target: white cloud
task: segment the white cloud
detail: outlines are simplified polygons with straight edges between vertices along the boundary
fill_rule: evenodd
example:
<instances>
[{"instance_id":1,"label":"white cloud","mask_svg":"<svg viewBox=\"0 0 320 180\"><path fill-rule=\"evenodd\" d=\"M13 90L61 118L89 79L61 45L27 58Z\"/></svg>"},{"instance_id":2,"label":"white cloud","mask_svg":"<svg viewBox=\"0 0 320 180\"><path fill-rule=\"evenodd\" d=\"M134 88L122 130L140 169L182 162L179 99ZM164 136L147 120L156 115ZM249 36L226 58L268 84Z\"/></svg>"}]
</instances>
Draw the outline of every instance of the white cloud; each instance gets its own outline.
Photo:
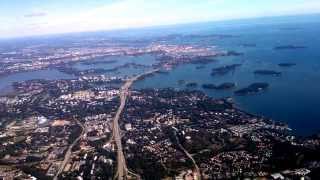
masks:
<instances>
[{"instance_id":1,"label":"white cloud","mask_svg":"<svg viewBox=\"0 0 320 180\"><path fill-rule=\"evenodd\" d=\"M111 4L93 9L86 12L75 14L68 16L63 15L61 16L48 16L47 18L48 24L42 27L39 31L46 32L48 31L53 32L63 32L67 31L71 32L78 31L94 30L136 27L156 25L163 25L188 22L200 20L209 20L210 12L208 14L208 6L215 2L220 2L220 0L216 1L209 1L209 4L205 1L197 3L197 2L192 5L188 4L185 4L180 0L181 3L173 3L168 0L164 1L144 0L123 0L121 1L117 1ZM223 13L219 13L218 16L223 17Z\"/></svg>"},{"instance_id":2,"label":"white cloud","mask_svg":"<svg viewBox=\"0 0 320 180\"><path fill-rule=\"evenodd\" d=\"M26 14L23 16L26 18L41 17L47 16L47 13L43 12L32 12L34 13Z\"/></svg>"}]
</instances>

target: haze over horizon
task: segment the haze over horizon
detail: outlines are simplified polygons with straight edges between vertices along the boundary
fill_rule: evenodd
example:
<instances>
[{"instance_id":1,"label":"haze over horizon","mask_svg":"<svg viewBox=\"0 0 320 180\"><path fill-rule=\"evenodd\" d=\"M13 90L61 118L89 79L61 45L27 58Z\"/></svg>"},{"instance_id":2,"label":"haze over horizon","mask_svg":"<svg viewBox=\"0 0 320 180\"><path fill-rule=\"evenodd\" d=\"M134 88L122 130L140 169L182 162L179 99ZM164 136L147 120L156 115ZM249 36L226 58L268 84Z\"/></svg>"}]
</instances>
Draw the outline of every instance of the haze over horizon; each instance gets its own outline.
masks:
<instances>
[{"instance_id":1,"label":"haze over horizon","mask_svg":"<svg viewBox=\"0 0 320 180\"><path fill-rule=\"evenodd\" d=\"M265 1L257 1L241 0L237 1L227 0L202 0L204 1L189 0L185 1L181 0L172 1L168 0L152 1L142 0L94 0L90 1L80 0L73 0L61 2L50 0L39 1L35 0L24 1L20 0L0 1L0 38L18 37L40 35L65 33L104 30L108 30L163 25L167 25L198 22L261 17L270 16L294 15L320 13L320 1L316 0L284 0L280 2L275 0Z\"/></svg>"}]
</instances>

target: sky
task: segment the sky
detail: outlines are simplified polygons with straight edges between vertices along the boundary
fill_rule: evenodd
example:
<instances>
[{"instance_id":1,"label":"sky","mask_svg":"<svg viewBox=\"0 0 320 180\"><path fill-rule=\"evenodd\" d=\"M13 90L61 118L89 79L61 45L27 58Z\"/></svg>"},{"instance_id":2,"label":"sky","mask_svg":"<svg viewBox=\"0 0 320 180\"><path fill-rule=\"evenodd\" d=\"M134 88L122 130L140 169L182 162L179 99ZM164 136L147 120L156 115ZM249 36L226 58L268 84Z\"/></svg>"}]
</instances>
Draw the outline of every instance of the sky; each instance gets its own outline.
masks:
<instances>
[{"instance_id":1,"label":"sky","mask_svg":"<svg viewBox=\"0 0 320 180\"><path fill-rule=\"evenodd\" d=\"M218 21L223 20L272 16L307 14L320 13L320 0L66 0L62 1L54 0L0 0L0 38L4 38L28 36L39 35L78 32L132 28L151 26L198 22L207 21Z\"/></svg>"}]
</instances>

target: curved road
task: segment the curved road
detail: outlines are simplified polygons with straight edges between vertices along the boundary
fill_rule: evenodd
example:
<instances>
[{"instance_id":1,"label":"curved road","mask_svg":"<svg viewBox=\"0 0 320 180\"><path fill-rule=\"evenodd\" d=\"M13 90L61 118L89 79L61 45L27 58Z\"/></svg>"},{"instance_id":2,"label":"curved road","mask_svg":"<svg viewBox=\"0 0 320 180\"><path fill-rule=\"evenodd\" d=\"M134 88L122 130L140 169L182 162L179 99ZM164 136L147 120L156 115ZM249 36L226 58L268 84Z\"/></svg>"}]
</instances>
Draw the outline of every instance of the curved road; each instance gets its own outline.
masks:
<instances>
[{"instance_id":1,"label":"curved road","mask_svg":"<svg viewBox=\"0 0 320 180\"><path fill-rule=\"evenodd\" d=\"M175 136L177 143L179 147L185 154L193 163L195 170L197 174L197 179L195 180L200 180L201 178L201 174L200 169L196 163L196 162L192 156L180 143L179 139L176 134L176 131L174 131Z\"/></svg>"},{"instance_id":2,"label":"curved road","mask_svg":"<svg viewBox=\"0 0 320 180\"><path fill-rule=\"evenodd\" d=\"M127 98L129 93L129 89L135 81L136 81L145 76L149 74L153 74L155 72L159 71L159 69L155 69L136 76L126 81L124 85L121 87L120 94L120 105L113 120L113 136L112 136L116 144L117 150L117 168L116 177L120 180L127 179L127 177L128 173L132 174L134 174L129 171L128 170L123 152L121 140L121 137L119 125L119 120L122 112L125 106ZM139 179L141 178L137 175L134 175Z\"/></svg>"}]
</instances>

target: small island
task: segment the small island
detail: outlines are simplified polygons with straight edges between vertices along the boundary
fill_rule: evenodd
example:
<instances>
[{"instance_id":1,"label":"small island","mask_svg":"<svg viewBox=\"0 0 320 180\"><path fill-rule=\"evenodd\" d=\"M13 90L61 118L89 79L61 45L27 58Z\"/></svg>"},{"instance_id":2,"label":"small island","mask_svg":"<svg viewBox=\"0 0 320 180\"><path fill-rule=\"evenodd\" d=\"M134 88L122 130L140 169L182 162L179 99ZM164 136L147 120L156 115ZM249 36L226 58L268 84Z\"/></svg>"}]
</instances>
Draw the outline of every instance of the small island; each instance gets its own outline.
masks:
<instances>
[{"instance_id":1,"label":"small island","mask_svg":"<svg viewBox=\"0 0 320 180\"><path fill-rule=\"evenodd\" d=\"M267 89L269 86L269 84L267 83L261 82L257 82L259 83L254 83L250 85L249 86L242 89L238 90L234 92L237 95L242 95L240 96L246 95L255 94Z\"/></svg>"},{"instance_id":2,"label":"small island","mask_svg":"<svg viewBox=\"0 0 320 180\"><path fill-rule=\"evenodd\" d=\"M189 82L191 83L187 83L186 86L188 88L194 88L198 86L199 85L195 82Z\"/></svg>"},{"instance_id":3,"label":"small island","mask_svg":"<svg viewBox=\"0 0 320 180\"><path fill-rule=\"evenodd\" d=\"M231 89L236 87L236 84L231 82L225 82L227 83L223 83L217 86L216 87L217 90L224 90Z\"/></svg>"},{"instance_id":4,"label":"small island","mask_svg":"<svg viewBox=\"0 0 320 180\"><path fill-rule=\"evenodd\" d=\"M233 65L228 65L216 68L213 68L211 74L211 76L220 75L224 75L230 72L235 70L237 68L241 66L241 64L231 64Z\"/></svg>"},{"instance_id":5,"label":"small island","mask_svg":"<svg viewBox=\"0 0 320 180\"><path fill-rule=\"evenodd\" d=\"M235 83L227 82L225 83L223 83L219 85L209 84L203 84L202 87L204 89L208 89L221 90L225 90L234 88L236 86Z\"/></svg>"},{"instance_id":6,"label":"small island","mask_svg":"<svg viewBox=\"0 0 320 180\"><path fill-rule=\"evenodd\" d=\"M206 57L195 57L192 62L189 63L194 64L208 64L213 62L217 60L215 59L214 59L210 56Z\"/></svg>"},{"instance_id":7,"label":"small island","mask_svg":"<svg viewBox=\"0 0 320 180\"><path fill-rule=\"evenodd\" d=\"M214 84L203 84L202 87L204 89L215 89L216 87L216 85Z\"/></svg>"},{"instance_id":8,"label":"small island","mask_svg":"<svg viewBox=\"0 0 320 180\"><path fill-rule=\"evenodd\" d=\"M86 65L91 65L106 64L110 64L118 62L115 60L109 60L107 61L89 61L81 62L81 64Z\"/></svg>"},{"instance_id":9,"label":"small island","mask_svg":"<svg viewBox=\"0 0 320 180\"><path fill-rule=\"evenodd\" d=\"M281 46L278 46L274 47L274 50L283 50L298 49L304 49L307 47L303 46L289 45L285 45Z\"/></svg>"},{"instance_id":10,"label":"small island","mask_svg":"<svg viewBox=\"0 0 320 180\"><path fill-rule=\"evenodd\" d=\"M227 51L225 54L225 56L243 56L244 54L244 53L233 51Z\"/></svg>"},{"instance_id":11,"label":"small island","mask_svg":"<svg viewBox=\"0 0 320 180\"><path fill-rule=\"evenodd\" d=\"M240 46L244 47L256 47L258 45L251 43L245 43Z\"/></svg>"},{"instance_id":12,"label":"small island","mask_svg":"<svg viewBox=\"0 0 320 180\"><path fill-rule=\"evenodd\" d=\"M155 73L159 74L169 74L169 71L164 70L160 70Z\"/></svg>"},{"instance_id":13,"label":"small island","mask_svg":"<svg viewBox=\"0 0 320 180\"><path fill-rule=\"evenodd\" d=\"M289 67L296 66L296 64L294 63L279 63L278 66L283 67Z\"/></svg>"},{"instance_id":14,"label":"small island","mask_svg":"<svg viewBox=\"0 0 320 180\"><path fill-rule=\"evenodd\" d=\"M254 74L259 75L270 75L275 76L279 76L283 73L277 71L271 70L258 70L254 71Z\"/></svg>"},{"instance_id":15,"label":"small island","mask_svg":"<svg viewBox=\"0 0 320 180\"><path fill-rule=\"evenodd\" d=\"M185 84L187 82L184 80L178 80L178 84L181 85Z\"/></svg>"},{"instance_id":16,"label":"small island","mask_svg":"<svg viewBox=\"0 0 320 180\"><path fill-rule=\"evenodd\" d=\"M196 66L195 69L203 69L207 66L201 65L200 66Z\"/></svg>"}]
</instances>

